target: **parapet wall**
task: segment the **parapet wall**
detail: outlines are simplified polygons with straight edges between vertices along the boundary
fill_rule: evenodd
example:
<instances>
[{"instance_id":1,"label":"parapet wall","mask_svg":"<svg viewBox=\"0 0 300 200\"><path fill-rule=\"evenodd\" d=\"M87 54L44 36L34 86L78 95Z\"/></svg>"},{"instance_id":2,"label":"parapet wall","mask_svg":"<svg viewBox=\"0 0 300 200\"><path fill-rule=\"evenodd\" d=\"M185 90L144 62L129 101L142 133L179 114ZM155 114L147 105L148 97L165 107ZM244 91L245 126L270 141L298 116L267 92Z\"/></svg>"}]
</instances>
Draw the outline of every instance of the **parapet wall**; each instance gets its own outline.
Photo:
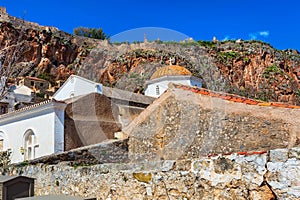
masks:
<instances>
[{"instance_id":1,"label":"parapet wall","mask_svg":"<svg viewBox=\"0 0 300 200\"><path fill-rule=\"evenodd\" d=\"M31 165L35 165L41 163L49 165L57 164L61 162L64 162L71 166L93 165L97 164L108 163L125 163L129 162L128 153L128 140L107 140L103 142L98 144L83 147L60 153L42 157L32 160L14 164L16 166L21 166L30 164Z\"/></svg>"},{"instance_id":2,"label":"parapet wall","mask_svg":"<svg viewBox=\"0 0 300 200\"><path fill-rule=\"evenodd\" d=\"M98 200L103 199L191 199L199 200L202 199L264 199L295 200L300 198L300 193L299 189L300 181L300 148L293 148L291 149L278 149L267 152L252 152L236 153L229 155L220 155L212 157L204 157L196 159L178 160L160 160L152 161L120 163L111 163L81 166L70 166L68 162L61 162L55 165L51 164L38 163L25 165L15 165L11 166L6 169L0 169L2 174L31 176L35 178L35 195L58 194L64 194L88 197L97 197Z\"/></svg>"}]
</instances>

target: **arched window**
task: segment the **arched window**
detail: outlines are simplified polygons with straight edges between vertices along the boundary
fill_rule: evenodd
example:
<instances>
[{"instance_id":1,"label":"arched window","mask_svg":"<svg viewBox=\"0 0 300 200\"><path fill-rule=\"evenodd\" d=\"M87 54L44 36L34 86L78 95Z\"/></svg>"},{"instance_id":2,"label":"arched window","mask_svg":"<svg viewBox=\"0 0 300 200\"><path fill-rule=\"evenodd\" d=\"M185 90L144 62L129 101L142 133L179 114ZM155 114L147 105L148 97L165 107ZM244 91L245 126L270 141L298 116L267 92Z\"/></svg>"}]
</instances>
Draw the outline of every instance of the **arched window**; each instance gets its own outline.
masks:
<instances>
[{"instance_id":1,"label":"arched window","mask_svg":"<svg viewBox=\"0 0 300 200\"><path fill-rule=\"evenodd\" d=\"M6 151L9 147L9 143L5 133L1 131L0 132L0 151Z\"/></svg>"},{"instance_id":2,"label":"arched window","mask_svg":"<svg viewBox=\"0 0 300 200\"><path fill-rule=\"evenodd\" d=\"M4 151L4 142L5 138L4 137L4 133L2 132L0 132L0 151Z\"/></svg>"},{"instance_id":3,"label":"arched window","mask_svg":"<svg viewBox=\"0 0 300 200\"><path fill-rule=\"evenodd\" d=\"M156 95L160 95L160 92L158 84L156 87Z\"/></svg>"},{"instance_id":4,"label":"arched window","mask_svg":"<svg viewBox=\"0 0 300 200\"><path fill-rule=\"evenodd\" d=\"M25 149L24 155L24 159L27 160L34 159L35 157L36 148L38 148L38 142L36 137L33 131L31 130L27 130L24 135L24 151Z\"/></svg>"}]
</instances>

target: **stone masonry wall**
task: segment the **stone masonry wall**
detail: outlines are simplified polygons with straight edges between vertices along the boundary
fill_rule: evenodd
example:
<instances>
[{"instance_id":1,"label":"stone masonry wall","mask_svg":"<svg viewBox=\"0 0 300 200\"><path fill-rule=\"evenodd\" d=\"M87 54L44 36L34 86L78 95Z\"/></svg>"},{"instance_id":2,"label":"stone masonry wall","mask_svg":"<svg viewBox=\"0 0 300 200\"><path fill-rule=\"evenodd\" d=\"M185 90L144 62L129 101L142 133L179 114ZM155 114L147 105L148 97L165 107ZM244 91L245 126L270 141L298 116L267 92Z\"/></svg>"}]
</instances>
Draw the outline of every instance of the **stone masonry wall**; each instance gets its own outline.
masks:
<instances>
[{"instance_id":1,"label":"stone masonry wall","mask_svg":"<svg viewBox=\"0 0 300 200\"><path fill-rule=\"evenodd\" d=\"M220 154L229 154L235 152L258 151L265 151L278 148L285 148L299 146L300 131L300 124L299 119L300 109L294 109L266 106L248 105L241 103L227 101L220 98L216 98L178 89L171 89L142 112L140 116L133 121L129 126L122 130L124 135L128 135L129 141L129 156L133 159L146 159L144 157L170 160L177 159L197 158L203 156Z\"/></svg>"},{"instance_id":2,"label":"stone masonry wall","mask_svg":"<svg viewBox=\"0 0 300 200\"><path fill-rule=\"evenodd\" d=\"M103 199L191 199L199 200L202 199L221 199L225 200L234 199L295 200L300 198L300 192L299 188L300 182L300 148L292 148L290 149L278 149L267 152L256 152L236 153L229 155L221 155L188 160L149 160L144 162L110 163L81 166L70 166L68 162L61 162L55 165L51 164L37 163L33 165L12 165L5 170L1 169L2 173L8 175L21 175L35 177L35 195L58 194L76 195L86 197L97 197L98 200Z\"/></svg>"},{"instance_id":3,"label":"stone masonry wall","mask_svg":"<svg viewBox=\"0 0 300 200\"><path fill-rule=\"evenodd\" d=\"M71 166L79 166L88 165L86 166L104 163L125 163L129 162L128 153L128 140L107 140L103 142L98 144L83 147L64 152L58 154L54 154L47 156L37 158L33 160L23 162L14 164L15 166L34 165L41 163L49 165L57 164L61 162L67 162Z\"/></svg>"}]
</instances>

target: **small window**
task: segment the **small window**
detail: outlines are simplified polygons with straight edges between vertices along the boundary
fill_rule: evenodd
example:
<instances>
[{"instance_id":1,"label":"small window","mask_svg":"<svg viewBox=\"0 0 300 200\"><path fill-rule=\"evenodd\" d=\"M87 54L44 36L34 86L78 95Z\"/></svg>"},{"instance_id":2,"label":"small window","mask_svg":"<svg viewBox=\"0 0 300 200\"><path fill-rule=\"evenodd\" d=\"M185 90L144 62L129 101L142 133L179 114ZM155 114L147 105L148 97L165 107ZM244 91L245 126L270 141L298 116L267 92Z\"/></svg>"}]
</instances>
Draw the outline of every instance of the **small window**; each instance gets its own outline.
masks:
<instances>
[{"instance_id":1,"label":"small window","mask_svg":"<svg viewBox=\"0 0 300 200\"><path fill-rule=\"evenodd\" d=\"M42 83L40 83L40 87L43 87L45 85Z\"/></svg>"},{"instance_id":2,"label":"small window","mask_svg":"<svg viewBox=\"0 0 300 200\"><path fill-rule=\"evenodd\" d=\"M160 92L158 84L156 87L156 95L160 95Z\"/></svg>"},{"instance_id":3,"label":"small window","mask_svg":"<svg viewBox=\"0 0 300 200\"><path fill-rule=\"evenodd\" d=\"M6 112L6 107L5 106L1 106L1 112L0 110L1 114L5 114Z\"/></svg>"},{"instance_id":4,"label":"small window","mask_svg":"<svg viewBox=\"0 0 300 200\"><path fill-rule=\"evenodd\" d=\"M31 86L34 86L34 81L32 81L30 82Z\"/></svg>"}]
</instances>

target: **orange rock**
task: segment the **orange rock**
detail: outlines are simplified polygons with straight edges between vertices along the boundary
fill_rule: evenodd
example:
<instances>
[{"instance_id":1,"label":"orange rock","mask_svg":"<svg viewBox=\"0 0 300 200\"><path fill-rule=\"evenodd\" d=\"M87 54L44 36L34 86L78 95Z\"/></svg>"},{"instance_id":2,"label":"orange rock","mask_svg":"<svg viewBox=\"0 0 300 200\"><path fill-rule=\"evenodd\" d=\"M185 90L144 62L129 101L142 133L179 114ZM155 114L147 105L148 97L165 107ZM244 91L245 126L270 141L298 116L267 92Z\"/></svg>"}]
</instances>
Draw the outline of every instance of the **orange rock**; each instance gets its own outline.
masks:
<instances>
[{"instance_id":1,"label":"orange rock","mask_svg":"<svg viewBox=\"0 0 300 200\"><path fill-rule=\"evenodd\" d=\"M273 193L271 189L270 189L268 185L264 185L260 187L259 188L258 190L254 190L250 191L250 200L275 200L276 198L276 197Z\"/></svg>"}]
</instances>

